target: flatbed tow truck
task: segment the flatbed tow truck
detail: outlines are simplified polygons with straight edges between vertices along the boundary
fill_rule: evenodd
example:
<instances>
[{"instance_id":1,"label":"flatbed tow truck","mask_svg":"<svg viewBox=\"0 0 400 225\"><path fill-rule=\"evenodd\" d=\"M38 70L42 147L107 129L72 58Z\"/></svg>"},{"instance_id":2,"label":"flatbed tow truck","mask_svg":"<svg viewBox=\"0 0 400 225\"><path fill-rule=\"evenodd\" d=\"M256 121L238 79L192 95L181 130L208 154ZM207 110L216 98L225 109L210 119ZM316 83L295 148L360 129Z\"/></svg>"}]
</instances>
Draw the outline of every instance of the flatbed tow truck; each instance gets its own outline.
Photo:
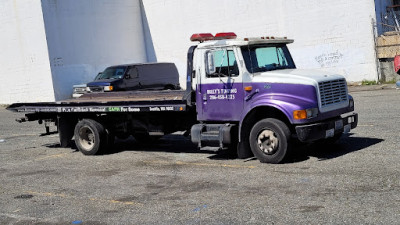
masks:
<instances>
[{"instance_id":1,"label":"flatbed tow truck","mask_svg":"<svg viewBox=\"0 0 400 225\"><path fill-rule=\"evenodd\" d=\"M189 48L187 56L187 90L133 91L106 93L89 93L75 99L44 103L17 103L10 105L7 109L16 112L25 113L25 117L16 120L20 122L31 121L44 122L48 132L50 122L57 125L61 147L68 147L73 138L82 154L89 155L99 154L112 147L115 137L125 138L132 134L137 141L148 142L153 138L178 131L185 131L199 148L206 146L216 146L222 148L230 148L240 158L255 156L263 163L281 163L291 154L296 139L302 142L312 142L320 140L332 143L357 126L358 116L354 111L354 100L348 93L346 81L343 76L319 71L297 69L287 47L293 40L285 38L269 37L244 38L240 39L233 32L213 34L207 33L193 34L190 41L201 42Z\"/></svg>"}]
</instances>

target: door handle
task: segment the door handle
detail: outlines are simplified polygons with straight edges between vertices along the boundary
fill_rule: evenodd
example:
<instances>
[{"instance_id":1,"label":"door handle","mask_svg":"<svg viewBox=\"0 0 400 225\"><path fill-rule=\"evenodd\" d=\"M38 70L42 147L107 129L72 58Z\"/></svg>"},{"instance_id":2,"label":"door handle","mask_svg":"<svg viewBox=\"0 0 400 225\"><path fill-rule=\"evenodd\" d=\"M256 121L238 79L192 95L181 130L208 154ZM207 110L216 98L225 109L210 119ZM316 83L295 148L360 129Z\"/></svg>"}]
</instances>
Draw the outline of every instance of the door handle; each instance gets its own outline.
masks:
<instances>
[{"instance_id":1,"label":"door handle","mask_svg":"<svg viewBox=\"0 0 400 225\"><path fill-rule=\"evenodd\" d=\"M207 94L203 94L203 101L207 101Z\"/></svg>"}]
</instances>

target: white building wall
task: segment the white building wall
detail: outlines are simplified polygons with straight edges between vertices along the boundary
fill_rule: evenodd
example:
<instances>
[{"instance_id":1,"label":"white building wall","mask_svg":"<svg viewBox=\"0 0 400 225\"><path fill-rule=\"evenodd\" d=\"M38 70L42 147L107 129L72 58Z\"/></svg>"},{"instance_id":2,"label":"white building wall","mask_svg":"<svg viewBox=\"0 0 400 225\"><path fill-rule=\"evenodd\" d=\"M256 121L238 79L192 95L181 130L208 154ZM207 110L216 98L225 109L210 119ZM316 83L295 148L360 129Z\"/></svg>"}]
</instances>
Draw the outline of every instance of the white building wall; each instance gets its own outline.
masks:
<instances>
[{"instance_id":1,"label":"white building wall","mask_svg":"<svg viewBox=\"0 0 400 225\"><path fill-rule=\"evenodd\" d=\"M55 94L57 100L65 99L70 97L72 93L72 85L92 81L94 77L108 66L119 64L145 62L147 61L140 4L139 0L87 0L83 1L67 0L42 0L43 10L43 15L45 23L50 62L52 71Z\"/></svg>"},{"instance_id":2,"label":"white building wall","mask_svg":"<svg viewBox=\"0 0 400 225\"><path fill-rule=\"evenodd\" d=\"M188 46L195 44L188 41L191 34L201 32L211 32L234 31L240 36L287 36L296 40L290 47L298 68L316 68L335 72L345 75L349 81L373 80L377 79L377 74L371 20L375 18L374 1L356 0L352 1L342 0L333 1L323 0L311 0L307 1L291 0L284 1L276 0L264 1L222 0L218 1L206 0L87 0L83 1L65 0L1 0L0 5L0 79L0 103L50 101L69 98L73 84L85 83L93 79L96 74L108 66L116 64L152 61L175 62L181 75L181 85L185 88L186 56Z\"/></svg>"},{"instance_id":3,"label":"white building wall","mask_svg":"<svg viewBox=\"0 0 400 225\"><path fill-rule=\"evenodd\" d=\"M1 0L0 3L0 95L0 104L8 104L16 102L26 102L49 101L54 100L54 94L50 68L41 5L40 1L24 0Z\"/></svg>"},{"instance_id":4,"label":"white building wall","mask_svg":"<svg viewBox=\"0 0 400 225\"><path fill-rule=\"evenodd\" d=\"M336 72L345 75L348 81L360 81L364 79L377 80L377 73L371 19L375 18L374 1L356 0L352 1L344 0L331 1L327 0L312 0L308 1L290 0L285 1L277 0L264 1L260 0L245 1L241 0L222 0L218 1L208 0L197 1L193 0L144 0L144 7L149 25L156 56L159 61L172 61L177 64L181 77L181 85L185 87L186 51L191 44L189 40L192 33L209 32L214 34L218 32L235 31L240 37L253 36L285 36L295 39L295 43L289 46L292 52L295 61L298 68L306 68L319 69Z\"/></svg>"}]
</instances>

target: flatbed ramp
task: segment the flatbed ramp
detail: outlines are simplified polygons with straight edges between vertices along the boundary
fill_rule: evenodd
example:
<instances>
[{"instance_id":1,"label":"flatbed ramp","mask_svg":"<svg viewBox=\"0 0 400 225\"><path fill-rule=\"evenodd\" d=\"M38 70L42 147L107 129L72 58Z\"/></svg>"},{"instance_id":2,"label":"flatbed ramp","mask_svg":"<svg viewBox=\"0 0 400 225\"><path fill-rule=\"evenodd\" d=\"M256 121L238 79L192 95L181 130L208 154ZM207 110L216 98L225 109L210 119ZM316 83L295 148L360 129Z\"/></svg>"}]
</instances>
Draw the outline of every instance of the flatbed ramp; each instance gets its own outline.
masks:
<instances>
[{"instance_id":1,"label":"flatbed ramp","mask_svg":"<svg viewBox=\"0 0 400 225\"><path fill-rule=\"evenodd\" d=\"M187 92L183 90L168 90L166 91L128 91L124 92L92 93L83 95L79 98L53 102L31 103L16 103L11 105L6 109L16 112L30 112L53 113L84 112L125 112L174 111L186 111L187 103Z\"/></svg>"}]
</instances>

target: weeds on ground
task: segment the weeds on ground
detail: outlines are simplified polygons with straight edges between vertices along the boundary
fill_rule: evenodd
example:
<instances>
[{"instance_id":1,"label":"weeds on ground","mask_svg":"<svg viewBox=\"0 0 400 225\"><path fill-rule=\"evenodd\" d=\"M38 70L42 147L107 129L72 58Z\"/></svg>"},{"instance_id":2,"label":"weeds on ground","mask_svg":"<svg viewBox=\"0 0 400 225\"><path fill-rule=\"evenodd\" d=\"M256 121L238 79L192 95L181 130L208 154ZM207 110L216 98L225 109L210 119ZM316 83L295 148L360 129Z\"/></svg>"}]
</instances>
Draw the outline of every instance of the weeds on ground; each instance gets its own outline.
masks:
<instances>
[{"instance_id":1,"label":"weeds on ground","mask_svg":"<svg viewBox=\"0 0 400 225\"><path fill-rule=\"evenodd\" d=\"M362 80L361 84L364 85L374 85L378 84L377 81L373 80Z\"/></svg>"}]
</instances>

